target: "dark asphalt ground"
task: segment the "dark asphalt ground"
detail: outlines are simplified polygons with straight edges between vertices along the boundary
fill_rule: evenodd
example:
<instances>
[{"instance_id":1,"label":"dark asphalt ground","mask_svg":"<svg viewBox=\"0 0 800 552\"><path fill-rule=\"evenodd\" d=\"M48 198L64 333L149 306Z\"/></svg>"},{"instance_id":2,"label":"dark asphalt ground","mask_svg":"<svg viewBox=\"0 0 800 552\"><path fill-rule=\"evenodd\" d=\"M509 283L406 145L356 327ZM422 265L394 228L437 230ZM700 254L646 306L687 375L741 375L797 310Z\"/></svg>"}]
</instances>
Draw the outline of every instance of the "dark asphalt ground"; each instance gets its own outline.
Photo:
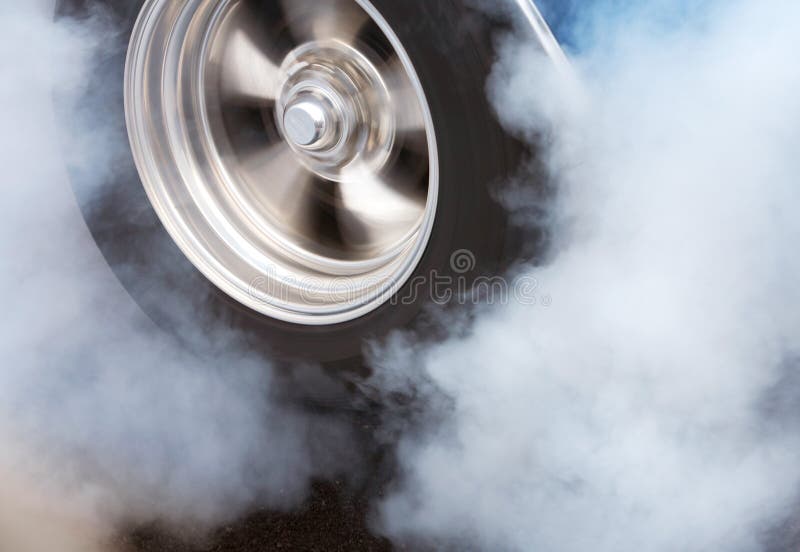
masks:
<instances>
[{"instance_id":1,"label":"dark asphalt ground","mask_svg":"<svg viewBox=\"0 0 800 552\"><path fill-rule=\"evenodd\" d=\"M230 525L219 528L208 537L190 532L177 536L164 531L155 526L138 528L119 540L125 552L243 552L276 551L304 551L313 552L360 551L379 552L395 550L387 539L371 534L367 522L369 505L366 500L351 497L342 482L318 482L304 505L296 511L288 513L256 512Z\"/></svg>"},{"instance_id":2,"label":"dark asphalt ground","mask_svg":"<svg viewBox=\"0 0 800 552\"><path fill-rule=\"evenodd\" d=\"M375 533L372 522L377 504L396 478L395 439L375 439L376 434L387 435L386 428L381 429L382 407L353 408L354 404L366 404L346 389L344 397L337 392L313 402L295 398L293 402L302 403L307 411L339 422L352 428L354 439L348 443L353 447L350 468L333 479L314 481L303 503L292 511L255 510L224 526L174 529L156 523L145 526L132 527L119 537L115 545L122 552L260 552L277 551L328 552L346 551L351 552L415 551L429 550L419 544L399 544Z\"/></svg>"}]
</instances>

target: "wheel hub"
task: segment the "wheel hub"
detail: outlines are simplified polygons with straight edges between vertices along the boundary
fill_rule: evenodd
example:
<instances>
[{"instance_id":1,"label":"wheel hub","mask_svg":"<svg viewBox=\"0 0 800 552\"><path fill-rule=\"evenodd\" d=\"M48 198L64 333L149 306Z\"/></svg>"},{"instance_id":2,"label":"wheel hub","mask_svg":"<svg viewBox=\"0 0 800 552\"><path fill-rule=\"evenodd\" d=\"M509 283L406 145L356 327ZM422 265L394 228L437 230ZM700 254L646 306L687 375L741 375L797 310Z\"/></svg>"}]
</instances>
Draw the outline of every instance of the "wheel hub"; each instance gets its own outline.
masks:
<instances>
[{"instance_id":1,"label":"wheel hub","mask_svg":"<svg viewBox=\"0 0 800 552\"><path fill-rule=\"evenodd\" d=\"M282 86L276 106L276 120L283 135L300 156L303 163L322 178L341 182L345 169L358 163L372 172L377 172L385 165L391 152L395 133L394 107L391 102L391 95L378 69L364 53L349 45L336 41L306 43L289 54L282 65L281 76Z\"/></svg>"}]
</instances>

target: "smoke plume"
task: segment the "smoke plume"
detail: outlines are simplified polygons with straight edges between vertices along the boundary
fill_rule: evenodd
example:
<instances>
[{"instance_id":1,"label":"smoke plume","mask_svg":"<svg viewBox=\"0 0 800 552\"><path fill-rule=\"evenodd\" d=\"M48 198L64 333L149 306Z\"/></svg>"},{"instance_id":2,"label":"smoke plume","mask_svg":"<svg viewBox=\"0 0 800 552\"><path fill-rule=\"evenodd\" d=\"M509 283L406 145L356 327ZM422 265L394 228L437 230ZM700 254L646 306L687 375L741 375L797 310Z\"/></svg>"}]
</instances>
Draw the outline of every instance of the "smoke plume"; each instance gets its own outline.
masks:
<instances>
[{"instance_id":1,"label":"smoke plume","mask_svg":"<svg viewBox=\"0 0 800 552\"><path fill-rule=\"evenodd\" d=\"M565 551L750 551L772 546L777 529L796 520L800 457L799 421L800 283L800 68L795 59L800 47L800 5L789 0L697 2L657 1L584 3L585 11L567 27L577 79L565 79L531 43L507 36L489 90L499 115L510 130L538 144L557 198L545 206L528 203L524 180L508 187L503 200L522 218L545 211L552 239L549 261L526 272L540 283L538 305L489 306L472 328L446 343L416 353L412 363L400 336L375 361L402 382L409 365L420 373L416 388L438 388L438 422L408 433L400 448L404 478L381 508L385 530L391 535L433 542L463 541L458 549Z\"/></svg>"},{"instance_id":2,"label":"smoke plume","mask_svg":"<svg viewBox=\"0 0 800 552\"><path fill-rule=\"evenodd\" d=\"M287 509L302 499L312 476L327 474L339 465L331 443L344 450L350 434L333 418L312 416L274 398L274 374L265 358L249 350L234 331L207 333L188 306L175 318L192 330L194 347L183 348L152 324L125 292L106 265L84 223L65 170L68 164L80 165L89 148L112 148L103 139L105 106L99 105L75 122L81 133L65 139L71 157L64 160L53 108L54 97L67 102L84 88L92 58L109 47L115 31L99 11L95 21L77 25L53 22L53 1L4 2L0 8L0 72L4 76L0 88L0 163L3 169L2 230L0 234L0 287L4 311L0 327L0 550L12 552L83 552L108 548L118 528L154 520L177 525L221 523L255 505ZM114 169L114 151L102 152L110 163L81 168L99 188Z\"/></svg>"}]
</instances>

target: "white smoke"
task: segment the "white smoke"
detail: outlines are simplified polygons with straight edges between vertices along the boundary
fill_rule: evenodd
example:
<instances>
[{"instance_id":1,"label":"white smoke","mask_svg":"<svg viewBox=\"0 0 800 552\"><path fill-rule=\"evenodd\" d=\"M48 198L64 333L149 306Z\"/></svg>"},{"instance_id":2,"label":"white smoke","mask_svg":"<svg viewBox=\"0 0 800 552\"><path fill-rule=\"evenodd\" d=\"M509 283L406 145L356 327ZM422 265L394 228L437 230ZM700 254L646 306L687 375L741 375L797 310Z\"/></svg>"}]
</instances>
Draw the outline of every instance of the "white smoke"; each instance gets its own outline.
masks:
<instances>
[{"instance_id":1,"label":"white smoke","mask_svg":"<svg viewBox=\"0 0 800 552\"><path fill-rule=\"evenodd\" d=\"M417 353L415 361L428 389L436 385L444 395L445 421L407 435L400 449L404 480L382 506L384 529L395 537L459 543L458 549L562 551L752 551L766 547L775 528L799 515L793 508L800 488L800 419L797 381L800 376L800 68L800 4L791 0L733 0L725 2L606 2L580 24L581 50L574 58L580 91L557 74L534 46L508 38L489 88L502 119L513 131L544 144L545 163L559 194L551 207L554 245L550 262L529 271L553 304L495 306L465 336ZM408 370L407 351L390 345L379 365Z\"/></svg>"},{"instance_id":2,"label":"white smoke","mask_svg":"<svg viewBox=\"0 0 800 552\"><path fill-rule=\"evenodd\" d=\"M79 164L82 143L101 147L104 141L90 138L103 131L103 105L85 123L85 136L66 137L75 158L64 160L53 109L54 90L62 101L83 87L91 57L107 46L108 31L101 16L96 24L74 25L53 22L53 1L33 0L0 4L0 122L0 164L4 181L0 206L0 291L4 313L0 323L0 548L9 552L84 552L108 546L119 527L158 519L173 524L210 524L228 520L252 506L286 508L301 500L311 477L337 468L337 456L329 445L346 448L348 430L333 419L319 419L272 400L274 376L266 360L242 347L237 334L205 336L198 326L193 350L181 348L150 321L130 299L109 270L85 227L65 170L66 163ZM114 166L93 166L99 187ZM185 324L190 324L195 315L187 309Z\"/></svg>"},{"instance_id":3,"label":"white smoke","mask_svg":"<svg viewBox=\"0 0 800 552\"><path fill-rule=\"evenodd\" d=\"M382 507L386 530L401 539L463 540L463 548L560 551L681 550L757 551L775 526L792 517L800 471L798 364L800 353L800 257L795 253L800 236L800 68L793 58L800 49L800 7L789 0L733 1L670 10L666 0L597 14L581 29L589 48L575 59L584 90L565 85L533 47L510 38L490 87L501 117L513 131L546 144L545 161L559 191L552 226L555 243L551 263L529 271L553 304L499 306L484 313L467 335L408 357L399 338L377 363L422 371L424 397L445 396L434 412L445 420L407 437L399 450L405 478ZM342 425L310 417L269 399L274 376L262 359L239 344L239 336L214 334L214 343L186 352L153 327L108 271L85 227L68 184L52 111L52 88L75 90L84 83L89 57L102 47L103 27L74 29L52 23L52 1L32 0L0 5L0 163L3 169L0 270L4 315L0 321L0 550L18 552L84 552L108 548L119 525L162 518L174 523L213 523L233 517L253 504L288 507L302 496L310 476L334 469L336 462L309 445L348 441ZM96 167L98 186L113 167ZM383 375L401 381L414 372Z\"/></svg>"}]
</instances>

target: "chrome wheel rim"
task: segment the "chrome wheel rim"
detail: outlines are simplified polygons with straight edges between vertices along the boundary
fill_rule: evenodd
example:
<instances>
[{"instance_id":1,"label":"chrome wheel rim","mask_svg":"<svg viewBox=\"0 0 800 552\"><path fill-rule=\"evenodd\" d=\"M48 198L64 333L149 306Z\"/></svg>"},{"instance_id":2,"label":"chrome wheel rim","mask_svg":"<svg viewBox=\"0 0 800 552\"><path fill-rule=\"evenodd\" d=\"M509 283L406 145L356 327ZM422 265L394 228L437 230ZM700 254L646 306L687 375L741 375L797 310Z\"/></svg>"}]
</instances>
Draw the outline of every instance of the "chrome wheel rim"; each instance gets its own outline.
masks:
<instances>
[{"instance_id":1,"label":"chrome wheel rim","mask_svg":"<svg viewBox=\"0 0 800 552\"><path fill-rule=\"evenodd\" d=\"M416 72L400 41L368 0L147 0L135 26L128 53L125 92L127 126L137 168L149 198L164 226L189 260L220 289L250 309L280 320L309 326L340 323L363 316L387 302L410 278L424 254L434 223L438 194L438 156L431 114Z\"/></svg>"}]
</instances>

